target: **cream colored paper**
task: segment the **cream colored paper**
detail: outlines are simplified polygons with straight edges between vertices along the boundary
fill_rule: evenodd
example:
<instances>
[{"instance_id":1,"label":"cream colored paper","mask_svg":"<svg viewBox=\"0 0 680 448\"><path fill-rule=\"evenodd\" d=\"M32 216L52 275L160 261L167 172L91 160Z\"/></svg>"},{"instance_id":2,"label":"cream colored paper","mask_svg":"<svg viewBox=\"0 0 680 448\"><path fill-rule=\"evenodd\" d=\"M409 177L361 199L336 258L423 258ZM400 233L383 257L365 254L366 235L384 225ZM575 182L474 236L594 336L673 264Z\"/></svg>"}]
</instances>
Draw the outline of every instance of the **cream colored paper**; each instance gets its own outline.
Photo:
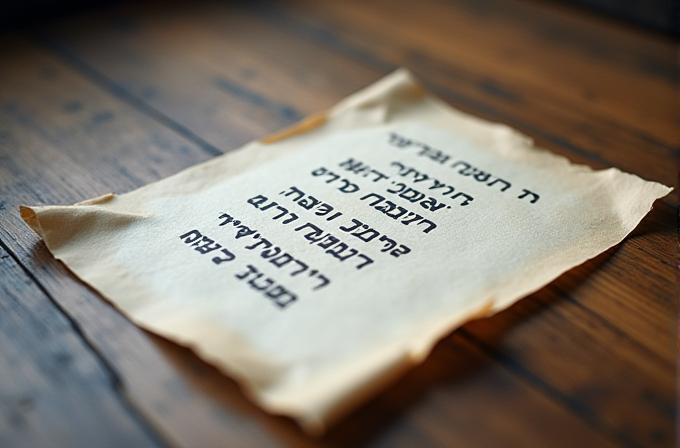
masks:
<instances>
[{"instance_id":1,"label":"cream colored paper","mask_svg":"<svg viewBox=\"0 0 680 448\"><path fill-rule=\"evenodd\" d=\"M367 397L411 365L422 361L439 338L469 320L499 311L570 269L621 241L649 211L654 200L667 194L671 189L612 168L599 172L533 147L530 139L503 125L489 123L454 110L425 92L403 69L341 102L326 114L316 116L291 129L122 196L109 195L73 206L23 207L22 216L44 240L53 254L139 325L189 347L239 381L253 400L269 411L294 416L308 431L322 431L326 424Z\"/></svg>"}]
</instances>

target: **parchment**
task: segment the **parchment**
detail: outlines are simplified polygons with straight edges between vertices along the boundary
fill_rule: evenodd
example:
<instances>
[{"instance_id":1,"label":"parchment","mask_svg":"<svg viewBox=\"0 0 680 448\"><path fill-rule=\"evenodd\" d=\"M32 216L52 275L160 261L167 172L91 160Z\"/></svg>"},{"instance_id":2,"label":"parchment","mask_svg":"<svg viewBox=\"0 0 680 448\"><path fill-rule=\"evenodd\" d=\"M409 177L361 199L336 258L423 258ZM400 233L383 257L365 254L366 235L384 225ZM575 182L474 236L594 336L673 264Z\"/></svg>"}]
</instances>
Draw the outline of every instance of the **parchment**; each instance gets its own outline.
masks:
<instances>
[{"instance_id":1,"label":"parchment","mask_svg":"<svg viewBox=\"0 0 680 448\"><path fill-rule=\"evenodd\" d=\"M351 409L412 365L423 360L439 338L471 319L493 314L550 282L562 273L620 242L649 211L653 202L671 189L612 168L598 172L533 147L531 139L504 125L486 122L455 110L425 92L406 70L400 70L336 105L327 113L316 115L285 131L127 194L106 196L71 206L21 207L22 218L42 237L51 252L137 324L191 349L238 380L250 397L268 411L293 416L309 432L320 432L334 419Z\"/></svg>"}]
</instances>

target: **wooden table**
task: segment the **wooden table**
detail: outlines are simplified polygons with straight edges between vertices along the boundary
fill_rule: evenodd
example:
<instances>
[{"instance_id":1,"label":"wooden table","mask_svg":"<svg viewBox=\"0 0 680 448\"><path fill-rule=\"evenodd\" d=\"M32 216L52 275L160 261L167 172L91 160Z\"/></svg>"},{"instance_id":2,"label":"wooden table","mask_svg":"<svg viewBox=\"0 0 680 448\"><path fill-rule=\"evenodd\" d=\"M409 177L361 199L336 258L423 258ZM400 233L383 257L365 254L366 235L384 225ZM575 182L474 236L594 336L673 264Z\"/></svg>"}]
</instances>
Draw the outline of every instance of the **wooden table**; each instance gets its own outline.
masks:
<instances>
[{"instance_id":1,"label":"wooden table","mask_svg":"<svg viewBox=\"0 0 680 448\"><path fill-rule=\"evenodd\" d=\"M0 43L0 447L127 447L168 446L204 447L401 447L667 447L674 446L676 337L675 197L663 198L626 241L572 271L495 317L470 323L441 341L426 361L319 439L309 438L289 419L268 415L249 402L234 383L185 349L137 328L58 262L20 219L18 205L69 204L110 192L123 193L228 151L325 108L401 66L409 67L431 90L457 108L521 130L552 151L597 168L614 167L674 186L674 158L677 154L677 47L670 39L556 3L512 0L344 1L287 0L280 2L201 2L125 4L3 35Z\"/></svg>"}]
</instances>

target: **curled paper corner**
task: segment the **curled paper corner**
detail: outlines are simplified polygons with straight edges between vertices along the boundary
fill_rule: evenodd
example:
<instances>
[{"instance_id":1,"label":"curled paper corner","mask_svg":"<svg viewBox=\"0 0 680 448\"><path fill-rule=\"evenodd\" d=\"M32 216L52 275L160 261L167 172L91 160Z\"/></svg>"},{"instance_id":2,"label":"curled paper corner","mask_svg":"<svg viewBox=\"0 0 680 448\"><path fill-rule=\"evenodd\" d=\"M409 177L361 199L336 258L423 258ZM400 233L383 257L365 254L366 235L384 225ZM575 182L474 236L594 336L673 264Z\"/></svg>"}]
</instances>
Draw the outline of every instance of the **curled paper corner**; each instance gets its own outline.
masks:
<instances>
[{"instance_id":1,"label":"curled paper corner","mask_svg":"<svg viewBox=\"0 0 680 448\"><path fill-rule=\"evenodd\" d=\"M330 111L330 117L340 123L344 121L346 127L374 126L389 123L401 112L410 109L432 96L407 68L399 68L378 81L340 101Z\"/></svg>"},{"instance_id":2,"label":"curled paper corner","mask_svg":"<svg viewBox=\"0 0 680 448\"><path fill-rule=\"evenodd\" d=\"M394 71L383 78L354 94L339 102L333 109L340 113L345 109L353 108L358 110L372 108L377 106L390 105L395 105L402 102L411 103L429 95L429 93L411 71L403 67ZM384 118L389 119L389 114Z\"/></svg>"},{"instance_id":3,"label":"curled paper corner","mask_svg":"<svg viewBox=\"0 0 680 448\"><path fill-rule=\"evenodd\" d=\"M393 110L406 104L426 97L430 94L409 69L402 67L363 89L351 95L338 103L330 110L317 113L309 116L291 126L259 140L263 144L270 144L312 131L324 125L329 119L343 114L346 109L372 111L372 123L386 123L390 120Z\"/></svg>"},{"instance_id":4,"label":"curled paper corner","mask_svg":"<svg viewBox=\"0 0 680 448\"><path fill-rule=\"evenodd\" d=\"M21 205L19 208L21 217L24 221L35 233L41 237L43 237L43 232L40 226L40 221L38 220L36 212L30 207Z\"/></svg>"},{"instance_id":5,"label":"curled paper corner","mask_svg":"<svg viewBox=\"0 0 680 448\"><path fill-rule=\"evenodd\" d=\"M38 212L42 207L35 207L19 205L20 215L26 224L37 234L42 237L44 237L38 216ZM116 195L112 193L109 193L98 197L90 199L74 204L74 206L78 206L99 205L108 203L114 199Z\"/></svg>"},{"instance_id":6,"label":"curled paper corner","mask_svg":"<svg viewBox=\"0 0 680 448\"><path fill-rule=\"evenodd\" d=\"M50 251L59 259L57 254L60 250L81 244L92 237L96 238L97 232L113 232L117 229L127 227L131 224L151 217L153 213L136 210L128 210L123 207L114 206L115 195L109 194L88 201L84 201L71 206L28 206L20 205L19 209L21 217L32 230L42 238Z\"/></svg>"}]
</instances>

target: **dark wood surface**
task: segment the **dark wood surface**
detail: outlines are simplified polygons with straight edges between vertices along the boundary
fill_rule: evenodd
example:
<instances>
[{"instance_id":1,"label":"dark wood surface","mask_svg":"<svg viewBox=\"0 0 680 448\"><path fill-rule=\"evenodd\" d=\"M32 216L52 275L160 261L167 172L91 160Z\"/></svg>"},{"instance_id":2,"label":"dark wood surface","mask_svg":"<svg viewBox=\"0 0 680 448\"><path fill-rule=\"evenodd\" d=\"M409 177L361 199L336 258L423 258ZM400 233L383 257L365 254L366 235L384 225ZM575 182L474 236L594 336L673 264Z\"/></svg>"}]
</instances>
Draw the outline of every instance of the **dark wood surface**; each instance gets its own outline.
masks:
<instances>
[{"instance_id":1,"label":"dark wood surface","mask_svg":"<svg viewBox=\"0 0 680 448\"><path fill-rule=\"evenodd\" d=\"M46 23L0 36L0 447L182 446L191 447L408 447L675 447L677 331L675 195L661 200L628 239L494 317L469 323L440 342L426 361L318 439L308 437L289 419L268 415L246 400L236 384L183 348L137 328L51 257L44 245L19 218L18 205L69 204L110 192L124 193L273 132L332 104L401 66L409 67L431 90L457 108L521 130L552 151L597 168L616 167L668 185L676 184L678 67L675 42L559 3L509 0L345 1L288 0L279 2L194 2L125 4Z\"/></svg>"}]
</instances>

